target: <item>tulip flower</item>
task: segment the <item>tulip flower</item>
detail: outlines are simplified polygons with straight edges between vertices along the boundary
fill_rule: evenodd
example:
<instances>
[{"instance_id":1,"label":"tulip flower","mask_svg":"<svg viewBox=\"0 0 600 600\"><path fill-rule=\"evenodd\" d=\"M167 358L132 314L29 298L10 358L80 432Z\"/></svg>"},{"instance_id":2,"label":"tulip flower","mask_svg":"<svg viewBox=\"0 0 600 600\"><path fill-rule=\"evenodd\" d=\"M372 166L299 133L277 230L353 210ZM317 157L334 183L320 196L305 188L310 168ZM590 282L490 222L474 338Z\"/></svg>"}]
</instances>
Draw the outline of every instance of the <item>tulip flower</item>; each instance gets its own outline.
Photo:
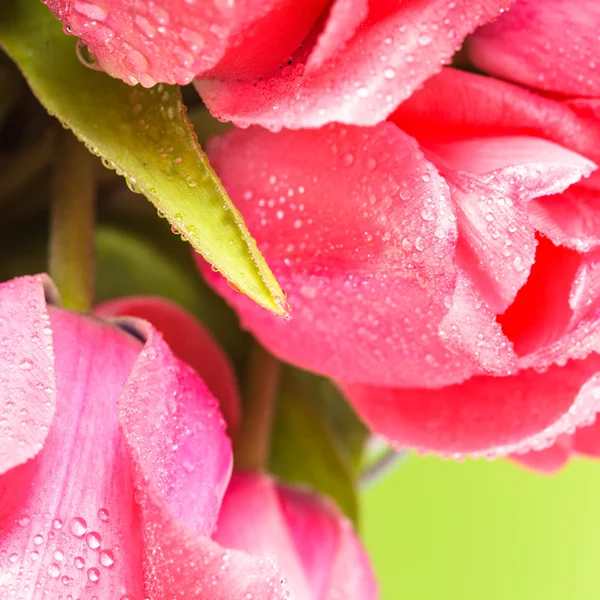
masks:
<instances>
[{"instance_id":1,"label":"tulip flower","mask_svg":"<svg viewBox=\"0 0 600 600\"><path fill-rule=\"evenodd\" d=\"M46 304L41 277L27 277L0 284L0 356L3 435L0 440L0 596L4 598L97 598L122 600L206 597L224 600L237 597L284 598L284 593L272 561L223 548L211 539L231 470L231 450L215 400L194 370L177 358L152 326L141 321L122 321L119 326Z\"/></svg>"},{"instance_id":2,"label":"tulip flower","mask_svg":"<svg viewBox=\"0 0 600 600\"><path fill-rule=\"evenodd\" d=\"M215 280L209 272L206 276L240 313L243 324L275 354L287 361L335 378L370 427L397 445L458 457L468 455L499 456L546 448L558 439L561 443L577 430L576 441L588 431L598 409L599 341L597 331L597 179L590 176L598 159L599 124L591 117L581 116L569 106L499 81L449 69L433 78L386 122L370 128L331 125L316 131L270 133L258 128L232 132L214 140L209 149L210 159L257 239L259 247L286 291L294 312L289 323L273 319ZM587 440L585 447L574 441L572 450L598 454L600 445Z\"/></svg>"},{"instance_id":3,"label":"tulip flower","mask_svg":"<svg viewBox=\"0 0 600 600\"><path fill-rule=\"evenodd\" d=\"M234 472L225 493L212 539L222 547L265 559L272 558L285 579L290 600L314 600L344 598L351 600L373 600L378 597L377 585L367 557L349 522L332 503L307 490L287 486L262 473L242 470ZM238 432L241 419L240 402L232 369L219 346L197 321L182 310L160 299L147 297L118 299L101 304L95 312L107 317L129 315L144 319L161 328L167 341L180 357L189 361L218 398L228 423L229 432ZM251 599L249 594L239 597Z\"/></svg>"},{"instance_id":4,"label":"tulip flower","mask_svg":"<svg viewBox=\"0 0 600 600\"><path fill-rule=\"evenodd\" d=\"M494 19L515 0L488 0L466 1L428 0L421 2L376 2L341 0L331 3L320 0L297 2L290 0L254 0L250 2L209 2L193 3L186 0L143 0L133 3L120 0L45 0L50 9L63 23L65 31L80 38L92 54L98 68L129 83L149 87L158 82L186 84L195 79L198 91L213 114L224 120L233 120L237 125L259 124L273 129L315 127L331 121L368 125L384 120L399 103L450 60L467 35L480 25Z\"/></svg>"}]
</instances>

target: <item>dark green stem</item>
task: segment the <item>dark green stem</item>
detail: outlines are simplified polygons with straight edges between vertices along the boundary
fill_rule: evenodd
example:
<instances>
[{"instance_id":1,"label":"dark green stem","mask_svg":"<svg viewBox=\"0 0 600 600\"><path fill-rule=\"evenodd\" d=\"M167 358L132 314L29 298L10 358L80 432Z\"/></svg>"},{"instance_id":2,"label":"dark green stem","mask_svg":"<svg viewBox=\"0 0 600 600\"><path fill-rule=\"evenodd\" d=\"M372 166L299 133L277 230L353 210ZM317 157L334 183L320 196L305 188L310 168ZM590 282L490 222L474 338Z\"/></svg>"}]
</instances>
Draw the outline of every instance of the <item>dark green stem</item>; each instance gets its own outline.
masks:
<instances>
[{"instance_id":1,"label":"dark green stem","mask_svg":"<svg viewBox=\"0 0 600 600\"><path fill-rule=\"evenodd\" d=\"M66 131L62 134L57 151L57 163L52 197L49 250L49 271L60 291L64 307L84 312L90 311L93 301L94 275L95 181L94 177L95 169L94 158L82 144L70 133Z\"/></svg>"}]
</instances>

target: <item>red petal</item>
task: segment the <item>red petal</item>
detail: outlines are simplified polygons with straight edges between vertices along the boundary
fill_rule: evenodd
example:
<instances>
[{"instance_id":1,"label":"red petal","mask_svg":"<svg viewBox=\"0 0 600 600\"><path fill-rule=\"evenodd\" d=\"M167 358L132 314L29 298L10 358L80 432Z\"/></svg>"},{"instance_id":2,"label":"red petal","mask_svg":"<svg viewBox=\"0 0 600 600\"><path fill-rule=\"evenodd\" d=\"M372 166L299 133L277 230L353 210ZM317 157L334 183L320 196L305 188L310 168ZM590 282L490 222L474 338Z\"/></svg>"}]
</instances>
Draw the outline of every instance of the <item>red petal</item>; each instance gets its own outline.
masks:
<instances>
[{"instance_id":1,"label":"red petal","mask_svg":"<svg viewBox=\"0 0 600 600\"><path fill-rule=\"evenodd\" d=\"M240 77L259 76L274 67L298 47L326 4L326 0L307 0L300 5L293 0L254 0L231 3L216 0L192 3L186 0L139 0L134 3L117 0L47 0L48 6L62 22L67 31L81 38L106 72L131 84L139 83L148 88L157 82L187 84L196 76L208 72L212 76Z\"/></svg>"},{"instance_id":2,"label":"red petal","mask_svg":"<svg viewBox=\"0 0 600 600\"><path fill-rule=\"evenodd\" d=\"M477 31L469 41L469 53L474 63L482 69L498 77L516 81L531 87L567 95L580 96L600 96L600 73L597 62L600 46L598 35L598 25L600 21L600 4L595 0L580 0L574 3L569 0L518 0L513 7L495 22Z\"/></svg>"},{"instance_id":3,"label":"red petal","mask_svg":"<svg viewBox=\"0 0 600 600\"><path fill-rule=\"evenodd\" d=\"M600 409L600 356L593 354L586 359L570 361L564 367L552 366L542 373L529 369L509 377L475 377L461 385L450 386L439 390L385 388L347 384L342 385L350 400L373 430L386 436L396 445L458 457L466 454L493 457L547 447L553 443L559 435L573 433L575 427L589 424Z\"/></svg>"},{"instance_id":4,"label":"red petal","mask_svg":"<svg viewBox=\"0 0 600 600\"><path fill-rule=\"evenodd\" d=\"M473 372L472 358L457 356L442 345L437 329L448 310L455 283L453 254L456 232L447 188L413 141L388 122L369 129L334 126L318 131L284 132L275 135L259 129L237 131L218 140L210 151L212 161L293 306L293 317L289 323L272 317L212 277L212 281L242 314L244 326L252 330L268 348L286 360L313 370L356 381L375 381L389 385L416 385L435 386L462 380Z\"/></svg>"},{"instance_id":5,"label":"red petal","mask_svg":"<svg viewBox=\"0 0 600 600\"><path fill-rule=\"evenodd\" d=\"M117 397L142 346L138 341L118 330L93 319L58 309L50 309L56 360L57 407L55 417L44 447L34 459L0 476L0 546L5 554L0 567L0 597L31 598L42 588L49 599L70 596L74 598L119 598L126 593L141 599L143 592L141 561L141 534L138 511L134 501L129 456L119 431Z\"/></svg>"},{"instance_id":6,"label":"red petal","mask_svg":"<svg viewBox=\"0 0 600 600\"><path fill-rule=\"evenodd\" d=\"M404 103L398 109L390 118L404 130L417 138L473 137L507 135L532 135L546 138L590 158L600 165L600 120L588 113L571 109L568 105L538 95L506 82L446 67L442 72L430 79Z\"/></svg>"},{"instance_id":7,"label":"red petal","mask_svg":"<svg viewBox=\"0 0 600 600\"><path fill-rule=\"evenodd\" d=\"M48 435L55 411L56 397L54 371L54 358L48 314L46 308L42 278L38 276L18 278L0 285L0 395L3 405L0 415L0 474L32 458L41 450Z\"/></svg>"},{"instance_id":8,"label":"red petal","mask_svg":"<svg viewBox=\"0 0 600 600\"><path fill-rule=\"evenodd\" d=\"M98 306L95 311L99 316L132 316L147 320L162 333L166 341L178 357L193 367L203 380L211 392L219 401L220 408L228 425L229 436L234 437L239 426L241 414L241 405L234 372L228 358L210 333L191 315L181 308L162 299L151 297L135 297L109 301Z\"/></svg>"},{"instance_id":9,"label":"red petal","mask_svg":"<svg viewBox=\"0 0 600 600\"><path fill-rule=\"evenodd\" d=\"M231 450L215 400L194 371L174 357L159 333L148 327L146 345L134 367L120 397L120 420L125 439L134 462L134 479L138 487L137 498L141 507L145 547L144 563L146 595L155 598L203 596L216 600L228 600L250 596L267 600L284 600L284 591L271 561L224 549L207 537L212 533L231 468Z\"/></svg>"},{"instance_id":10,"label":"red petal","mask_svg":"<svg viewBox=\"0 0 600 600\"><path fill-rule=\"evenodd\" d=\"M318 127L329 122L365 125L373 125L383 120L426 79L440 70L442 64L449 61L466 36L479 25L488 21L512 4L512 0L461 0L449 3L445 0L411 1L382 0L368 3L337 0L331 10L323 33L316 27L304 43L313 53L304 48L295 55L292 68L275 72L259 80L244 82L229 82L196 81L197 88L211 111L220 118L240 124L259 124L272 129Z\"/></svg>"},{"instance_id":11,"label":"red petal","mask_svg":"<svg viewBox=\"0 0 600 600\"><path fill-rule=\"evenodd\" d=\"M578 428L573 437L573 445L575 450L579 453L587 456L596 457L600 457L600 419L596 419L596 421L590 426Z\"/></svg>"},{"instance_id":12,"label":"red petal","mask_svg":"<svg viewBox=\"0 0 600 600\"><path fill-rule=\"evenodd\" d=\"M556 443L546 449L527 452L523 454L517 454L510 456L513 460L525 466L530 469L544 473L550 474L565 466L571 456L572 448L572 441L570 436L561 436Z\"/></svg>"}]
</instances>

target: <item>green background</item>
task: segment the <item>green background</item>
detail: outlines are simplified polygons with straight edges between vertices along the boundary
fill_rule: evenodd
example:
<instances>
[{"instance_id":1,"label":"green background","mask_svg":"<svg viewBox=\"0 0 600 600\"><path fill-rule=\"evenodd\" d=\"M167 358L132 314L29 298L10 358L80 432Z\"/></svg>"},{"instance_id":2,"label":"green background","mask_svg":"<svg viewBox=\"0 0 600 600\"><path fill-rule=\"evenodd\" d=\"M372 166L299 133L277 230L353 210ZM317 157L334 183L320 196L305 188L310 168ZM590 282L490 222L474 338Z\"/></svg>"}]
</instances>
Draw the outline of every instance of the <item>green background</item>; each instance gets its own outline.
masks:
<instances>
[{"instance_id":1,"label":"green background","mask_svg":"<svg viewBox=\"0 0 600 600\"><path fill-rule=\"evenodd\" d=\"M430 457L412 457L363 493L363 536L380 581L383 600L600 600L600 462L575 461L557 475L548 477L531 473L507 461L471 461L461 464Z\"/></svg>"}]
</instances>

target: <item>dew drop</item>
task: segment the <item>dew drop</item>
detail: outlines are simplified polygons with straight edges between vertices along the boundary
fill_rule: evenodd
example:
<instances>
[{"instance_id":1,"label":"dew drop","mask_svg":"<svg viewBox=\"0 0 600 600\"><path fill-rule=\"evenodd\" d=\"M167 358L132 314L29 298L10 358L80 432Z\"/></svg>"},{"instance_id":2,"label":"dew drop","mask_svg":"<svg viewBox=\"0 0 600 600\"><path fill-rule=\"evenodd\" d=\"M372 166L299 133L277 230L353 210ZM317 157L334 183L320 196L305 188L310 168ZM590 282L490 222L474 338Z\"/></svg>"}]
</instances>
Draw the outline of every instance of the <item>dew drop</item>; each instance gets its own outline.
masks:
<instances>
[{"instance_id":1,"label":"dew drop","mask_svg":"<svg viewBox=\"0 0 600 600\"><path fill-rule=\"evenodd\" d=\"M52 522L52 527L55 529L59 530L63 527L63 523L61 519L57 518L55 518Z\"/></svg>"},{"instance_id":2,"label":"dew drop","mask_svg":"<svg viewBox=\"0 0 600 600\"><path fill-rule=\"evenodd\" d=\"M96 582L98 581L100 577L100 573L98 569L94 567L93 567L89 569L88 568L87 574L88 580L91 582Z\"/></svg>"},{"instance_id":3,"label":"dew drop","mask_svg":"<svg viewBox=\"0 0 600 600\"><path fill-rule=\"evenodd\" d=\"M389 80L391 80L395 78L396 77L396 73L394 69L391 67L387 67L389 68L384 69L383 73L385 78Z\"/></svg>"},{"instance_id":4,"label":"dew drop","mask_svg":"<svg viewBox=\"0 0 600 600\"><path fill-rule=\"evenodd\" d=\"M19 364L19 368L22 370L27 371L31 370L33 367L33 362L29 359L23 359Z\"/></svg>"},{"instance_id":5,"label":"dew drop","mask_svg":"<svg viewBox=\"0 0 600 600\"><path fill-rule=\"evenodd\" d=\"M47 571L49 576L53 578L58 578L60 574L60 567L55 563L53 563L48 566L48 570Z\"/></svg>"},{"instance_id":6,"label":"dew drop","mask_svg":"<svg viewBox=\"0 0 600 600\"><path fill-rule=\"evenodd\" d=\"M99 555L99 560L101 565L105 567L110 567L114 564L115 560L114 553L110 550L102 550Z\"/></svg>"},{"instance_id":7,"label":"dew drop","mask_svg":"<svg viewBox=\"0 0 600 600\"><path fill-rule=\"evenodd\" d=\"M19 556L17 553L14 553L10 555L9 559L11 563L15 563L18 560Z\"/></svg>"},{"instance_id":8,"label":"dew drop","mask_svg":"<svg viewBox=\"0 0 600 600\"><path fill-rule=\"evenodd\" d=\"M83 569L85 562L84 558L80 556L76 556L74 559L74 564L77 569Z\"/></svg>"},{"instance_id":9,"label":"dew drop","mask_svg":"<svg viewBox=\"0 0 600 600\"><path fill-rule=\"evenodd\" d=\"M95 550L99 548L101 544L101 537L99 533L94 531L92 531L86 534L86 543L90 549Z\"/></svg>"},{"instance_id":10,"label":"dew drop","mask_svg":"<svg viewBox=\"0 0 600 600\"><path fill-rule=\"evenodd\" d=\"M81 40L78 40L76 47L76 55L78 59L85 67L98 71L103 71L93 53L89 50L88 46L84 44Z\"/></svg>"},{"instance_id":11,"label":"dew drop","mask_svg":"<svg viewBox=\"0 0 600 600\"><path fill-rule=\"evenodd\" d=\"M98 510L98 518L103 522L108 522L109 518L109 510L105 508L102 508ZM164 218L164 213L163 216Z\"/></svg>"},{"instance_id":12,"label":"dew drop","mask_svg":"<svg viewBox=\"0 0 600 600\"><path fill-rule=\"evenodd\" d=\"M44 539L43 535L39 534L38 534L33 537L33 543L38 546L42 544L44 540Z\"/></svg>"},{"instance_id":13,"label":"dew drop","mask_svg":"<svg viewBox=\"0 0 600 600\"><path fill-rule=\"evenodd\" d=\"M87 522L83 518L79 517L75 517L70 521L69 529L72 535L79 538L83 537L87 531Z\"/></svg>"}]
</instances>

